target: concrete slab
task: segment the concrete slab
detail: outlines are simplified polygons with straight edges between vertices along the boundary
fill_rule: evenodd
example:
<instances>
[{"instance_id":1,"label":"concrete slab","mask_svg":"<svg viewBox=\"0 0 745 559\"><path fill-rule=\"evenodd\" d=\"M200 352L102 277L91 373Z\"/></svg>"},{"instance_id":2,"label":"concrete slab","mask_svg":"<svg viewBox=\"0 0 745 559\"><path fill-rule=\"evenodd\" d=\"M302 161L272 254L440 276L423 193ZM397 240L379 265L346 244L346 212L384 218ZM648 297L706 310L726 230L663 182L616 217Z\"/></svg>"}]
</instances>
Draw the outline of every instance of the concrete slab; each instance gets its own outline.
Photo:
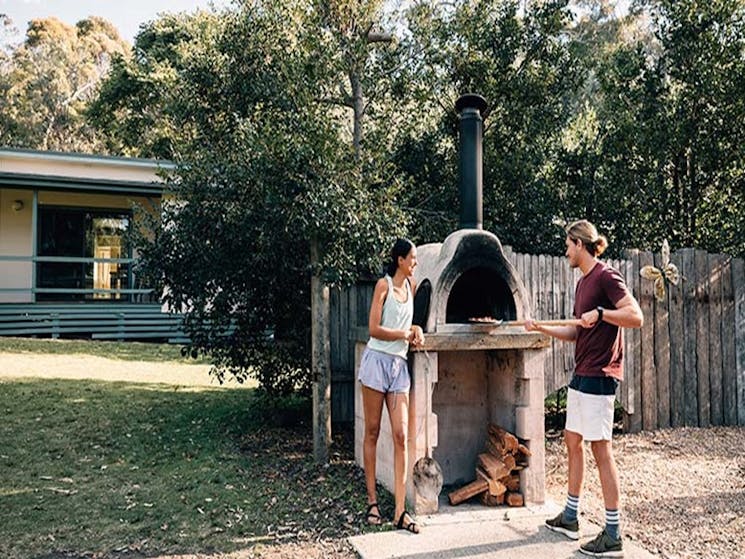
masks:
<instances>
[{"instance_id":1,"label":"concrete slab","mask_svg":"<svg viewBox=\"0 0 745 559\"><path fill-rule=\"evenodd\" d=\"M458 559L462 558L559 559L587 557L578 551L579 543L546 529L543 524L545 519L558 513L560 506L550 502L543 505L518 508L488 507L468 503L453 507L443 503L438 514L418 517L422 532L416 535L397 530L373 533L351 537L349 541L362 559ZM656 559L654 555L628 540L624 540L625 559ZM585 522L581 524L580 543L595 536L601 527Z\"/></svg>"}]
</instances>

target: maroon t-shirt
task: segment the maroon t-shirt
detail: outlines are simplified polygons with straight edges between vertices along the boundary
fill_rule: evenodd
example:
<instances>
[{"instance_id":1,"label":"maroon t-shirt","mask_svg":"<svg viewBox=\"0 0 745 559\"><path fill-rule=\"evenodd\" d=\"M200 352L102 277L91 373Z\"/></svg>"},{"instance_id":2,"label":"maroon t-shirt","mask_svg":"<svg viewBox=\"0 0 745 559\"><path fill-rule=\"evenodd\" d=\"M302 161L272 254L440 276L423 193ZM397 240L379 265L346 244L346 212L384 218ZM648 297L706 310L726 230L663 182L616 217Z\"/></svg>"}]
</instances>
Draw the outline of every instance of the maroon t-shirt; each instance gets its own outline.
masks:
<instances>
[{"instance_id":1,"label":"maroon t-shirt","mask_svg":"<svg viewBox=\"0 0 745 559\"><path fill-rule=\"evenodd\" d=\"M589 329L577 327L578 332L575 351L575 374L582 376L609 376L623 381L623 340L622 329L602 320ZM624 280L619 271L599 261L586 275L581 277L577 285L575 295L574 316L579 319L582 314L599 306L614 309L619 301L629 293Z\"/></svg>"}]
</instances>

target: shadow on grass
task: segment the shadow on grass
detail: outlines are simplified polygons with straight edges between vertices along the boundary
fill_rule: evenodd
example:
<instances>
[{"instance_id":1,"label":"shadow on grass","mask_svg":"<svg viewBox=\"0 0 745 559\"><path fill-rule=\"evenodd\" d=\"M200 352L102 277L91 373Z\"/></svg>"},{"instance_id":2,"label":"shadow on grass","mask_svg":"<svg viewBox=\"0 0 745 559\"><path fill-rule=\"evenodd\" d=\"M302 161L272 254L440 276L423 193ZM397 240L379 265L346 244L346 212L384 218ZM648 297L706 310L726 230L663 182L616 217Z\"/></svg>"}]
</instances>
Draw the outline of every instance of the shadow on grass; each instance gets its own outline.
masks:
<instances>
[{"instance_id":1,"label":"shadow on grass","mask_svg":"<svg viewBox=\"0 0 745 559\"><path fill-rule=\"evenodd\" d=\"M85 381L25 380L0 382L0 409L4 418L0 431L0 556L5 558L143 557L167 553L200 553L227 552L259 543L340 537L359 532L364 502L364 478L353 462L351 438L347 432L336 435L331 464L323 467L313 464L309 406L301 401L287 403L277 411L264 405L253 390L224 389L186 390L169 386Z\"/></svg>"}]
</instances>

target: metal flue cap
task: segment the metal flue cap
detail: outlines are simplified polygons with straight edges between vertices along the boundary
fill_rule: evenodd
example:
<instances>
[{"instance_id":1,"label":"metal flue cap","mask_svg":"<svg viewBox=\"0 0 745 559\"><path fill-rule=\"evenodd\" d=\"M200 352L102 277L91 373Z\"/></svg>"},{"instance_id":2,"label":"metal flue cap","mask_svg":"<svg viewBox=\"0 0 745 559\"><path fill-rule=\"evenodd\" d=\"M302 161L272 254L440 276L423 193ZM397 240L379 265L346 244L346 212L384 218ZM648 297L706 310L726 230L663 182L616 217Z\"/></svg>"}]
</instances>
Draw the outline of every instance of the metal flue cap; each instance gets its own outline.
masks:
<instances>
[{"instance_id":1,"label":"metal flue cap","mask_svg":"<svg viewBox=\"0 0 745 559\"><path fill-rule=\"evenodd\" d=\"M470 93L460 95L455 104L456 111L459 113L468 108L474 108L483 114L487 108L487 102L481 95Z\"/></svg>"}]
</instances>

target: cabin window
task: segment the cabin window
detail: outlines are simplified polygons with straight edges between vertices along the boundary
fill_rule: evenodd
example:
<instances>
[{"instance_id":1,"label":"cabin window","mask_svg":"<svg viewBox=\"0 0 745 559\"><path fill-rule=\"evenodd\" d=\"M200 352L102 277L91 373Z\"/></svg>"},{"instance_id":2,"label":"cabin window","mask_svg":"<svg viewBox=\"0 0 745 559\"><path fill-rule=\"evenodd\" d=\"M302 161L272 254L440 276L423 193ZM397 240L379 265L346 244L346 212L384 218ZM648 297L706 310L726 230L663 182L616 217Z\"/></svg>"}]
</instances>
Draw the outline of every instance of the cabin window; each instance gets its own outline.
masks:
<instances>
[{"instance_id":1,"label":"cabin window","mask_svg":"<svg viewBox=\"0 0 745 559\"><path fill-rule=\"evenodd\" d=\"M127 234L131 221L131 213L124 210L111 210L40 206L38 216L37 279L37 301L91 301L96 300L129 301L129 294L116 291L129 289L131 281L130 259L131 251L127 243Z\"/></svg>"}]
</instances>

